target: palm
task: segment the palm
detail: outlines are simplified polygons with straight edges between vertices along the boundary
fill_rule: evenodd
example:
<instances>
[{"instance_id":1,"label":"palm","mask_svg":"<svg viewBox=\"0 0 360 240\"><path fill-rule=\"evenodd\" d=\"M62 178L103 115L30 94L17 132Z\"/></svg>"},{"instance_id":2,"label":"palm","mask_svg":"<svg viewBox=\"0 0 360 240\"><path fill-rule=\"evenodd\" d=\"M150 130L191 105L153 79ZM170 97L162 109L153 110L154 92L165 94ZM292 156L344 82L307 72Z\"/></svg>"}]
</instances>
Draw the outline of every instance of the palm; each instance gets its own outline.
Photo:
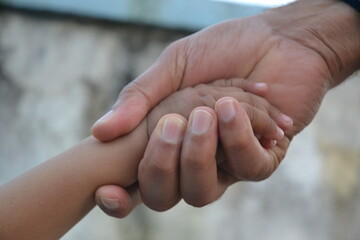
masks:
<instances>
[{"instance_id":1,"label":"palm","mask_svg":"<svg viewBox=\"0 0 360 240\"><path fill-rule=\"evenodd\" d=\"M175 80L180 88L191 86L203 82L208 82L222 78L232 78L236 77L258 82L267 82L271 89L265 97L269 102L294 120L294 127L286 133L286 137L272 149L266 150L258 146L259 151L253 158L263 160L262 167L250 174L249 179L254 180L263 179L271 175L285 155L292 138L309 124L315 115L328 86L325 83L330 74L323 58L316 52L295 41L275 33L258 17L231 21L211 27L178 42L177 49L176 72L173 76L178 76ZM236 172L231 168L227 168L225 160L225 167L232 173ZM225 152L222 158L228 159ZM226 180L223 185L229 185ZM252 165L247 168L254 168Z\"/></svg>"},{"instance_id":2,"label":"palm","mask_svg":"<svg viewBox=\"0 0 360 240\"><path fill-rule=\"evenodd\" d=\"M291 138L308 125L314 116L327 89L324 80L329 77L329 71L323 59L314 51L290 39L271 33L270 28L255 17L241 20L236 20L215 26L191 36L184 41L183 48L185 62L181 87L190 86L200 82L207 82L222 78L230 78L234 77L245 78L253 81L270 83L270 92L264 97L281 111L294 119L294 129L286 134Z\"/></svg>"}]
</instances>

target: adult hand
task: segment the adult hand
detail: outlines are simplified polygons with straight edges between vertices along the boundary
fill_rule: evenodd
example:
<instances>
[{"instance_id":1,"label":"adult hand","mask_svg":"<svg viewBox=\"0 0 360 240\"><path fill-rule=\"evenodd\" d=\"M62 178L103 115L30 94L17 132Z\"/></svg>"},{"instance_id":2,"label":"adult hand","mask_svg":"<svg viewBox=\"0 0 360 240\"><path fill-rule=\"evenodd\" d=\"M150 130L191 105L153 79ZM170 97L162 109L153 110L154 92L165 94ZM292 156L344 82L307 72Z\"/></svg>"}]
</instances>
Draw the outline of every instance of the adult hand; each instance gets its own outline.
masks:
<instances>
[{"instance_id":1,"label":"adult hand","mask_svg":"<svg viewBox=\"0 0 360 240\"><path fill-rule=\"evenodd\" d=\"M221 196L230 185L236 182L244 180L260 180L265 178L275 170L284 156L289 143L289 139L280 137L277 144L264 148L254 134L254 130L259 123L267 129L267 123L265 119L260 120L260 115L256 117L256 113L248 110L248 103L242 103L231 97L225 97L218 100L214 108L202 107L195 108L190 115L187 129L184 135L183 144L176 142L170 142L162 137L162 129L153 132L142 160L139 166L138 179L142 200L149 207L157 211L164 211L174 206L182 198L189 204L200 207L212 202ZM221 130L220 135L222 146L218 144L218 125ZM219 125L216 117L219 116ZM160 123L157 127L162 127Z\"/></svg>"},{"instance_id":2,"label":"adult hand","mask_svg":"<svg viewBox=\"0 0 360 240\"><path fill-rule=\"evenodd\" d=\"M123 90L113 110L97 123L93 129L94 136L104 141L110 140L133 129L142 119L152 107L164 98L179 89L204 82L208 82L221 78L245 78L251 81L267 82L271 88L265 98L282 112L294 119L294 127L285 133L288 141L310 123L316 113L325 94L329 89L345 79L350 74L360 66L358 41L360 21L358 13L340 1L330 0L316 0L312 1L302 0L288 6L271 10L263 14L248 18L228 21L211 27L186 38L180 40L169 46L151 68ZM220 122L220 131L224 149L236 149L232 144L237 145L236 141L231 143L226 143L226 139L238 139L230 133L235 133L239 124L234 124L227 127ZM118 189L111 191L112 199L119 202L119 198L130 200L126 194L120 195ZM100 188L97 197L104 199L111 194L104 188ZM238 158L239 151L225 151L227 158ZM245 173L247 179L257 179L259 173L255 171L249 175ZM132 204L121 204L123 208L123 213L130 212ZM125 215L118 212L118 208L114 208L113 215L121 216ZM196 198L188 203L198 206ZM232 172L235 176L242 177L240 172ZM261 164L263 159L252 159ZM265 177L272 174L271 168ZM251 154L246 158L251 159Z\"/></svg>"}]
</instances>

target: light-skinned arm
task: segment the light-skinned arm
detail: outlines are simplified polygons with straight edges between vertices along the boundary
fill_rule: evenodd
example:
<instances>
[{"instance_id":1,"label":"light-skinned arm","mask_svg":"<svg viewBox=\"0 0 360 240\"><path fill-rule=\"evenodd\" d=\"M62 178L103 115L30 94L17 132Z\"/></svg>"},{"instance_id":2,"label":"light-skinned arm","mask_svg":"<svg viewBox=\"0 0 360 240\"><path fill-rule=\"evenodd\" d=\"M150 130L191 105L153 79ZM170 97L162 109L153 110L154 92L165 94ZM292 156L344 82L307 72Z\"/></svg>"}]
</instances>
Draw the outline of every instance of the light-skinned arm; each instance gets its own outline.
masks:
<instances>
[{"instance_id":1,"label":"light-skinned arm","mask_svg":"<svg viewBox=\"0 0 360 240\"><path fill-rule=\"evenodd\" d=\"M179 150L187 125L187 117L193 123L197 113L205 114L209 121L212 132L212 138L217 140L216 116L213 109L217 99L228 96L239 102L253 123L249 130L257 133L265 138L279 141L283 140L283 134L274 119L279 119L281 113L260 97L245 92L240 89L264 92L264 84L259 87L240 79L231 80L220 80L208 85L202 85L192 88L184 89L165 100L150 113L134 131L111 142L103 143L92 137L87 138L81 143L12 180L0 187L0 239L58 239L80 220L95 206L94 195L96 189L100 186L108 184L115 184L126 188L137 181L138 167L143 155L152 154L150 149L145 151L150 133L161 138L174 153L173 145ZM216 161L212 167L216 169ZM201 129L203 125L196 125ZM173 155L167 155L172 159Z\"/></svg>"}]
</instances>

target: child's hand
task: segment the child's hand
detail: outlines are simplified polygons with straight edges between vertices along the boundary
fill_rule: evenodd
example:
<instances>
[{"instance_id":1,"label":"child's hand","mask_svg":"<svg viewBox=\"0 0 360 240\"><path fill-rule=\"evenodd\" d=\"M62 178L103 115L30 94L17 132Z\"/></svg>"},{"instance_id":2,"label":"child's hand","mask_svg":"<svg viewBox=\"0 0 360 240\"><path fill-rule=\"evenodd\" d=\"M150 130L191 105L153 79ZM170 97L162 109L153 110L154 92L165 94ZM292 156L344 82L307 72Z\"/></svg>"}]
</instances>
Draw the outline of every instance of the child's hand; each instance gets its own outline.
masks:
<instances>
[{"instance_id":1,"label":"child's hand","mask_svg":"<svg viewBox=\"0 0 360 240\"><path fill-rule=\"evenodd\" d=\"M141 195L136 184L126 190L115 185L100 187L96 193L97 202L100 203L99 199L109 199L118 203L116 208L107 208L102 203L98 205L109 215L117 217L124 217L143 200L146 205L155 210L162 211L172 208L182 197L188 203L195 206L203 206L215 200L222 195L228 186L240 180L259 180L270 176L283 158L289 143L289 139L283 135L292 125L292 121L280 112L259 95L264 96L268 91L267 84L260 84L241 79L231 79L229 80L218 80L210 84L203 84L177 92L164 100L152 110L147 119L148 133L151 137L144 155L139 166L138 177ZM235 109L233 118L224 117L230 103ZM198 114L209 117L211 123L208 131L204 131L207 120L197 118ZM192 129L196 121L199 128L195 134ZM227 134L234 131L238 134ZM242 137L234 139L237 135ZM240 145L239 140L244 141Z\"/></svg>"},{"instance_id":2,"label":"child's hand","mask_svg":"<svg viewBox=\"0 0 360 240\"><path fill-rule=\"evenodd\" d=\"M260 92L253 83L240 79L233 79L229 80L220 80L210 84L199 85L193 88L188 88L178 92L164 100L151 112L148 118L148 130L152 135L143 159L140 164L138 178L142 199L147 206L155 210L162 211L172 208L182 197L188 203L195 206L203 206L215 200L223 194L227 187L238 181L245 180L259 180L269 177L277 167L284 156L289 143L288 139L284 137L284 132L278 126L286 130L292 126L292 122L284 121L284 115L262 98L245 91L251 91L260 94L266 94L266 86ZM228 138L237 134L227 134L227 131L237 131L243 141L240 145L237 139ZM235 114L233 118L227 118L227 110L233 106ZM217 115L219 115L220 133L221 145L218 145L218 124ZM154 128L159 118L169 112L178 113L164 116ZM189 122L185 130L188 117ZM236 146L241 146L240 150Z\"/></svg>"},{"instance_id":3,"label":"child's hand","mask_svg":"<svg viewBox=\"0 0 360 240\"><path fill-rule=\"evenodd\" d=\"M184 89L173 94L164 100L150 112L147 119L148 123L148 132L149 137L162 116L169 113L176 113L188 119L191 112L197 107L203 106L215 109L216 102L223 97L232 97L238 101L249 117L254 131L254 135L258 138L265 147L270 148L274 146L276 142L284 137L284 130L289 127L288 123L283 121L283 114L273 106L268 103L265 99L256 95L265 95L268 89L266 84L259 83L255 83L242 79L229 79L227 80L221 79L208 84L202 84ZM266 141L266 139L271 141Z\"/></svg>"}]
</instances>

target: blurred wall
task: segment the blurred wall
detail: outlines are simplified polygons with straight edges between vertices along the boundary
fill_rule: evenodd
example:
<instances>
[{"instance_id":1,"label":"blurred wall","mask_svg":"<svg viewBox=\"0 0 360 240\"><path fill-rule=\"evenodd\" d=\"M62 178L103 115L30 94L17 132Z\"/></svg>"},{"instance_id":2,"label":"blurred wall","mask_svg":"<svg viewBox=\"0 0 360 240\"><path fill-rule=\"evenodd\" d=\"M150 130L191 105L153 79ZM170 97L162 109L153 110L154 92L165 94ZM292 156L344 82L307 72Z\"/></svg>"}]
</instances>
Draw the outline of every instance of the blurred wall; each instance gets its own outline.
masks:
<instances>
[{"instance_id":1,"label":"blurred wall","mask_svg":"<svg viewBox=\"0 0 360 240\"><path fill-rule=\"evenodd\" d=\"M169 43L190 33L156 28L58 16L0 10L0 184L73 145L89 134L89 129L93 122L109 108L124 85L146 69ZM122 239L126 240L197 239L243 239L292 240L315 239L320 240L359 239L360 207L360 79L356 76L328 94L315 121L294 140L284 163L270 179L260 183L240 183L230 189L221 200L202 209L196 209L181 203L175 208L165 213L156 213L141 207L124 220L117 220L106 216L96 209L62 239Z\"/></svg>"}]
</instances>

